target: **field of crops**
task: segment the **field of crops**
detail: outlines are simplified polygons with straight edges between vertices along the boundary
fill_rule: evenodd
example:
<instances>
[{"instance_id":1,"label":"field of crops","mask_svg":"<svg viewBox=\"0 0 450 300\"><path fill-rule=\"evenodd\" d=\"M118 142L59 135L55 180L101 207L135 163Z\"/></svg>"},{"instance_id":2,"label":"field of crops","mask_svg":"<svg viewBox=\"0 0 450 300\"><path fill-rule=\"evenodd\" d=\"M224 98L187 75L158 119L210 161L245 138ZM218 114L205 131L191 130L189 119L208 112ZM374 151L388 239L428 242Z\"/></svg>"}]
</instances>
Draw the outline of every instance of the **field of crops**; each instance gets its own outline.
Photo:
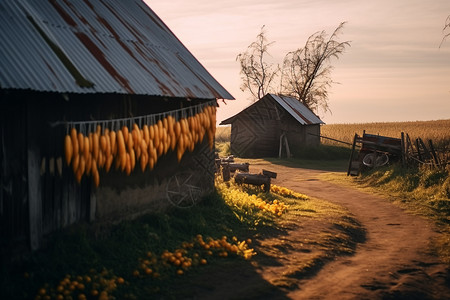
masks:
<instances>
[{"instance_id":1,"label":"field of crops","mask_svg":"<svg viewBox=\"0 0 450 300\"><path fill-rule=\"evenodd\" d=\"M323 125L321 128L321 135L349 143L351 143L356 132L360 137L365 129L365 133L373 134L377 134L390 137L401 138L401 131L409 135L412 141L419 137L425 141L431 139L435 145L441 146L450 144L450 119L445 120L427 121L401 122L390 122L368 123L342 124L337 124ZM326 139L322 139L322 143L330 145L343 144Z\"/></svg>"},{"instance_id":2,"label":"field of crops","mask_svg":"<svg viewBox=\"0 0 450 300\"><path fill-rule=\"evenodd\" d=\"M231 133L231 126L220 126L216 128L215 137L216 142L222 143L224 142L228 142L230 141Z\"/></svg>"}]
</instances>

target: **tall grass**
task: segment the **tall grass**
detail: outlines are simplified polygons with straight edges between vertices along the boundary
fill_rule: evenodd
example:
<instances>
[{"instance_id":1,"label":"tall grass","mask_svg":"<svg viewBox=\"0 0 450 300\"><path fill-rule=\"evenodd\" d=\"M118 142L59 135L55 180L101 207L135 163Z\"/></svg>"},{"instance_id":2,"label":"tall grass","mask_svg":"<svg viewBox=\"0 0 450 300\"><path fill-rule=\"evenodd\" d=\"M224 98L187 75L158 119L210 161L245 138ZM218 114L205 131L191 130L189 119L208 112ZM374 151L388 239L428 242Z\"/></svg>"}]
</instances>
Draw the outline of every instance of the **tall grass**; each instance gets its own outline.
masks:
<instances>
[{"instance_id":1,"label":"tall grass","mask_svg":"<svg viewBox=\"0 0 450 300\"><path fill-rule=\"evenodd\" d=\"M216 142L222 143L223 142L230 142L231 136L231 126L220 126L216 128L215 138Z\"/></svg>"},{"instance_id":2,"label":"tall grass","mask_svg":"<svg viewBox=\"0 0 450 300\"><path fill-rule=\"evenodd\" d=\"M321 128L321 135L349 143L352 143L355 133L362 136L364 129L366 133L375 134L397 138L401 138L401 132L407 133L413 141L414 140L419 137L425 141L431 139L435 145L442 147L450 144L450 119L444 120L424 121L402 122L386 122L366 123L344 124L337 124L323 125ZM330 139L322 139L322 144L337 145L342 145L341 143L329 140Z\"/></svg>"}]
</instances>

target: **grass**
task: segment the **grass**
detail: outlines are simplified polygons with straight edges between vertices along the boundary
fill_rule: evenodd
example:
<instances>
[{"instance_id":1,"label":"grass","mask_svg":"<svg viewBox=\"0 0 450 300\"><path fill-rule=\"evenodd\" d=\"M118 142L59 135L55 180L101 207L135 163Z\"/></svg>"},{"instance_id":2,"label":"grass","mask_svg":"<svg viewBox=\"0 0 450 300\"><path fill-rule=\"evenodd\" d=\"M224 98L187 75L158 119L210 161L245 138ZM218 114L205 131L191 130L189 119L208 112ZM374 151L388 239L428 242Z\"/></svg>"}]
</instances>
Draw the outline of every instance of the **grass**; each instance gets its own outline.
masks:
<instances>
[{"instance_id":1,"label":"grass","mask_svg":"<svg viewBox=\"0 0 450 300\"><path fill-rule=\"evenodd\" d=\"M404 168L397 164L388 166L374 169L363 173L358 177L348 177L341 173L329 173L322 176L323 179L337 182L341 184L351 185L373 193L381 194L394 203L411 212L426 218L435 223L441 234L434 242L434 250L444 263L450 263L450 182L449 169L435 169L414 167L408 168Z\"/></svg>"},{"instance_id":2,"label":"grass","mask_svg":"<svg viewBox=\"0 0 450 300\"><path fill-rule=\"evenodd\" d=\"M216 128L215 137L215 141L219 143L228 142L230 141L231 133L231 126L219 126L217 127Z\"/></svg>"},{"instance_id":3,"label":"grass","mask_svg":"<svg viewBox=\"0 0 450 300\"><path fill-rule=\"evenodd\" d=\"M175 209L165 214L147 215L135 221L124 221L119 225L112 228L98 239L94 236L92 226L87 225L75 227L52 237L49 247L45 250L34 254L22 265L12 270L2 269L2 292L7 293L1 299L30 299L40 287L46 284L54 285L67 274L89 274L89 270L93 269L99 272L104 269L129 280L133 284L123 291L119 288L116 292L120 295L132 294L141 299L148 297L149 290L165 291L170 283L170 270L161 271L161 276L167 280L159 282L138 280L130 276L137 267L139 259L145 256L148 251L155 253L161 253L165 250L177 249L185 241L189 241L199 233L216 238L232 232L234 236L243 237L250 234L250 229L235 218L232 212L217 193L205 198L203 202L194 209Z\"/></svg>"},{"instance_id":4,"label":"grass","mask_svg":"<svg viewBox=\"0 0 450 300\"><path fill-rule=\"evenodd\" d=\"M150 214L133 221L125 221L115 226L99 231L95 225L87 224L73 227L52 236L46 249L34 253L19 264L2 265L0 269L0 299L26 299L35 298L42 288L46 294L55 296L65 280L69 282L66 292L74 296L93 290L105 292L119 299L177 298L179 292L175 287L195 275L204 272L215 272L225 265L233 262L253 268L250 261L254 253L247 239L253 239L257 245L257 239L270 236L275 237L286 234L282 224L301 218L314 219L321 224L328 223L335 227L335 231L320 232L309 241L310 247L321 247L321 263L334 255L352 253L356 242L346 229L362 230L342 207L281 189L271 193L264 193L258 188L244 187L217 182L217 191L206 197L197 206L187 209L174 209L166 213ZM231 245L239 246L238 252L227 252L228 260L223 260L223 248L205 250L198 239L200 234L208 242L219 242L226 236ZM187 261L192 263L192 267L181 269L162 259L165 254L174 254L178 252ZM202 267L200 259L207 259L208 265ZM186 273L183 278L178 274L179 270ZM312 268L310 264L305 263L305 268ZM150 269L148 276L146 267ZM43 295L39 299L46 299Z\"/></svg>"},{"instance_id":5,"label":"grass","mask_svg":"<svg viewBox=\"0 0 450 300\"><path fill-rule=\"evenodd\" d=\"M425 217L435 222L441 234L434 242L434 250L444 262L450 263L450 182L449 169L411 168L403 168L397 165L387 167L373 170L356 179L356 182L363 187L375 187L377 190L389 195L395 203L415 213Z\"/></svg>"}]
</instances>

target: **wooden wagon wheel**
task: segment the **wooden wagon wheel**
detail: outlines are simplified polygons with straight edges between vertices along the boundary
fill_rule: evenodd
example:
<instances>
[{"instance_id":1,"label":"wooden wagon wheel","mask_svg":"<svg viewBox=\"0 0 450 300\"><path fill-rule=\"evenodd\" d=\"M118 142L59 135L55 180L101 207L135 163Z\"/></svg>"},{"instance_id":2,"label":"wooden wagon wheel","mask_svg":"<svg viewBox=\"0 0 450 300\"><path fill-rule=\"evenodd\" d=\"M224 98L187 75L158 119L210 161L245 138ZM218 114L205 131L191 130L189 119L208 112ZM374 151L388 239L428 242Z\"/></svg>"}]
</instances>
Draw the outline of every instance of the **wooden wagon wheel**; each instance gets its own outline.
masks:
<instances>
[{"instance_id":1,"label":"wooden wagon wheel","mask_svg":"<svg viewBox=\"0 0 450 300\"><path fill-rule=\"evenodd\" d=\"M368 153L370 154L366 154L363 159L363 164L369 167L380 167L385 165L388 163L389 159L388 155L387 155L384 153Z\"/></svg>"},{"instance_id":2,"label":"wooden wagon wheel","mask_svg":"<svg viewBox=\"0 0 450 300\"><path fill-rule=\"evenodd\" d=\"M167 185L166 193L168 201L173 205L180 208L186 208L191 207L197 203L200 199L202 194L201 181L192 173L179 173L171 177L168 182Z\"/></svg>"}]
</instances>

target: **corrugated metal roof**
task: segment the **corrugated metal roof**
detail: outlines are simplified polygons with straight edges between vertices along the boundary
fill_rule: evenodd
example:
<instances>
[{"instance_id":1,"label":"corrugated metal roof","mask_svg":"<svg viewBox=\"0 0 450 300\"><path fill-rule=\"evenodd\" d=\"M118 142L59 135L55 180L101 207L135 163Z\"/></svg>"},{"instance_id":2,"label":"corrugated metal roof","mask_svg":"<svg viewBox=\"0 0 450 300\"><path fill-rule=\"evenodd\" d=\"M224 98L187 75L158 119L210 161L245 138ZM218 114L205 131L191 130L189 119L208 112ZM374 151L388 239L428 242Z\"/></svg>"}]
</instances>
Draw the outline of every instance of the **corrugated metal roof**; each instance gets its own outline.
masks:
<instances>
[{"instance_id":1,"label":"corrugated metal roof","mask_svg":"<svg viewBox=\"0 0 450 300\"><path fill-rule=\"evenodd\" d=\"M280 96L273 94L269 95L276 101L300 123L303 125L316 124L326 124L308 108L298 100L294 98L284 96Z\"/></svg>"},{"instance_id":2,"label":"corrugated metal roof","mask_svg":"<svg viewBox=\"0 0 450 300\"><path fill-rule=\"evenodd\" d=\"M1 0L0 5L0 88L71 93L117 93L210 99L214 98L234 99L208 72L149 7L140 0L62 0L35 1L31 0Z\"/></svg>"},{"instance_id":3,"label":"corrugated metal roof","mask_svg":"<svg viewBox=\"0 0 450 300\"><path fill-rule=\"evenodd\" d=\"M321 124L325 124L322 120L303 104L294 98L272 94L266 94L264 97L254 103L237 114L227 119L222 121L219 125L231 124L237 116L238 116L243 112L258 104L258 102L269 97L275 101L280 105L302 125Z\"/></svg>"}]
</instances>

